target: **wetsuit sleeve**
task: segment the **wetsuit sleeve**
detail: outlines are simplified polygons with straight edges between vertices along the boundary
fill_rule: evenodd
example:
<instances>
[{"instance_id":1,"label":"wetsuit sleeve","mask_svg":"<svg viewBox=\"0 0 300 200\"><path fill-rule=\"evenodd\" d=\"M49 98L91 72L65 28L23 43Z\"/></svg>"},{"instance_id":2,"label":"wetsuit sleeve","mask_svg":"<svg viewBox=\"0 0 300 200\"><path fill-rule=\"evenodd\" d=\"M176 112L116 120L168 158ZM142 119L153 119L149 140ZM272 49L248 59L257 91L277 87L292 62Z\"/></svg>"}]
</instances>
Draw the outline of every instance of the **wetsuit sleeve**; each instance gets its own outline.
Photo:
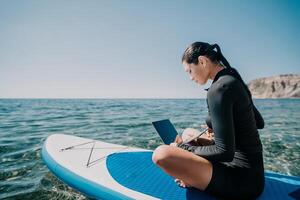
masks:
<instances>
[{"instance_id":1,"label":"wetsuit sleeve","mask_svg":"<svg viewBox=\"0 0 300 200\"><path fill-rule=\"evenodd\" d=\"M263 129L264 127L264 120L262 116L255 106L253 104L253 108L256 124L256 125L258 129Z\"/></svg>"},{"instance_id":2,"label":"wetsuit sleeve","mask_svg":"<svg viewBox=\"0 0 300 200\"><path fill-rule=\"evenodd\" d=\"M206 125L210 128L212 129L211 118L210 119L210 114L206 117L206 121L205 119L206 123Z\"/></svg>"},{"instance_id":3,"label":"wetsuit sleeve","mask_svg":"<svg viewBox=\"0 0 300 200\"><path fill-rule=\"evenodd\" d=\"M183 144L177 145L181 148L189 151L195 154L203 157L209 160L214 160L222 162L229 162L233 160L235 149L235 144L233 116L233 106L234 100L232 89L227 84L218 85L208 92L208 105L209 105L211 121L215 136L215 144L207 146L194 146L187 144Z\"/></svg>"},{"instance_id":4,"label":"wetsuit sleeve","mask_svg":"<svg viewBox=\"0 0 300 200\"><path fill-rule=\"evenodd\" d=\"M212 129L211 119L210 114L210 112L207 99L206 100L208 112L208 115L205 120L207 126Z\"/></svg>"}]
</instances>

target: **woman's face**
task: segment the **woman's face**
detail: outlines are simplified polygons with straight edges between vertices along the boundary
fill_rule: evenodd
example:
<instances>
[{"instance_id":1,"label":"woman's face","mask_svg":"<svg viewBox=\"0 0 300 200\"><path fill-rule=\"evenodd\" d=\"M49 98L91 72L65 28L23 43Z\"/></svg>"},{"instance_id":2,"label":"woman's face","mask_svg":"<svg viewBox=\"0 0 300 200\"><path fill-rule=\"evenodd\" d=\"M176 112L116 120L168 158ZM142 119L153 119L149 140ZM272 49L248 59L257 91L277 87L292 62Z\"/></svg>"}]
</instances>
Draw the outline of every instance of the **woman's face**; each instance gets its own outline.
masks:
<instances>
[{"instance_id":1,"label":"woman's face","mask_svg":"<svg viewBox=\"0 0 300 200\"><path fill-rule=\"evenodd\" d=\"M191 80L196 82L197 83L201 85L204 85L207 81L209 77L209 73L207 60L203 57L201 58L200 59L201 55L198 60L198 64L196 65L192 63L190 64L184 61L183 64L184 69L189 75Z\"/></svg>"}]
</instances>

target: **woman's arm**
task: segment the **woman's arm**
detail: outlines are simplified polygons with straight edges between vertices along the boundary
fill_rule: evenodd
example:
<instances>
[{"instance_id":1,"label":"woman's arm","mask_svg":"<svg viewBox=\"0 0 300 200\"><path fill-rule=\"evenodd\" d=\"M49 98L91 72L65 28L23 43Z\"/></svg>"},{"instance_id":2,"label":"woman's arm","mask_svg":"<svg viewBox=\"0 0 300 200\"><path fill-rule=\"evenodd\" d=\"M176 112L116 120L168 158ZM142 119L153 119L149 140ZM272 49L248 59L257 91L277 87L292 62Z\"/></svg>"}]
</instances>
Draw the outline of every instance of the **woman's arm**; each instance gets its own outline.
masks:
<instances>
[{"instance_id":1,"label":"woman's arm","mask_svg":"<svg viewBox=\"0 0 300 200\"><path fill-rule=\"evenodd\" d=\"M179 147L183 149L187 150L210 160L216 160L225 162L229 162L233 160L235 149L234 127L233 120L233 100L234 96L231 88L226 84L219 85L219 83L215 83L215 87L211 87L208 94L208 103L210 110L210 114L212 125L213 131L214 129L215 144L207 146L194 146L186 144L180 144Z\"/></svg>"},{"instance_id":2,"label":"woman's arm","mask_svg":"<svg viewBox=\"0 0 300 200\"><path fill-rule=\"evenodd\" d=\"M253 103L253 110L256 122L256 125L258 129L263 129L264 127L264 120L262 116L255 106L254 105Z\"/></svg>"},{"instance_id":3,"label":"woman's arm","mask_svg":"<svg viewBox=\"0 0 300 200\"><path fill-rule=\"evenodd\" d=\"M210 111L208 103L208 101L206 98L207 107L208 111L208 115L205 120L206 121L206 125L211 129L212 129L211 119L210 115Z\"/></svg>"},{"instance_id":4,"label":"woman's arm","mask_svg":"<svg viewBox=\"0 0 300 200\"><path fill-rule=\"evenodd\" d=\"M205 120L207 126L211 129L212 129L212 125L211 120L210 113L209 113Z\"/></svg>"}]
</instances>

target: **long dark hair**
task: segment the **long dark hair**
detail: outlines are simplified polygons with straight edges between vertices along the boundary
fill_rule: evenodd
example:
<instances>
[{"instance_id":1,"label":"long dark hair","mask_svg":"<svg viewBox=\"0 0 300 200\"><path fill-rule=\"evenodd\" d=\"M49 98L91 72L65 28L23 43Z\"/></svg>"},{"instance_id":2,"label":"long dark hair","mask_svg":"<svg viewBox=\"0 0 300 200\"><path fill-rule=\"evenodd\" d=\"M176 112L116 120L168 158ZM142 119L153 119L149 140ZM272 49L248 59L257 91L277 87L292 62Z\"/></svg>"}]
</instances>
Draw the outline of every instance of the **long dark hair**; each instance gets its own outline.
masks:
<instances>
[{"instance_id":1,"label":"long dark hair","mask_svg":"<svg viewBox=\"0 0 300 200\"><path fill-rule=\"evenodd\" d=\"M197 65L198 63L198 57L201 56L205 56L209 58L212 62L218 62L222 64L229 72L229 73L240 81L246 90L252 104L253 104L252 97L251 93L248 87L245 83L236 69L231 67L229 63L225 57L224 57L218 44L214 44L212 45L208 43L202 42L194 42L185 50L183 55L182 58L182 62L185 62L189 64L193 64ZM215 52L214 48L215 49L217 50Z\"/></svg>"}]
</instances>

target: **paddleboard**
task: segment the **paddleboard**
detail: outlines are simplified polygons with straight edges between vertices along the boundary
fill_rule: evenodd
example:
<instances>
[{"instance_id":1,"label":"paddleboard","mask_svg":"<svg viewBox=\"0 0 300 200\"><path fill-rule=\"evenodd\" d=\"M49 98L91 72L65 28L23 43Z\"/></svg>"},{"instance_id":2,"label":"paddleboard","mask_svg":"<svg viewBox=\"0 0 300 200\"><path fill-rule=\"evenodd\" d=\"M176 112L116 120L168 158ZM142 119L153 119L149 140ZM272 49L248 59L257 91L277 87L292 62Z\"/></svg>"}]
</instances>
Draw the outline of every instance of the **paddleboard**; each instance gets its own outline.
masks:
<instances>
[{"instance_id":1,"label":"paddleboard","mask_svg":"<svg viewBox=\"0 0 300 200\"><path fill-rule=\"evenodd\" d=\"M44 143L42 150L42 157L45 163L52 173L68 185L81 192L88 197L105 200L118 199L173 199L206 200L215 198L201 191L194 188L182 188L175 183L173 178L165 173L152 162L152 155L153 151L132 147L108 143L101 141L62 134L53 134L48 137ZM265 171L266 182L264 191L258 199L295 199L300 198L300 177L288 176L269 171Z\"/></svg>"}]
</instances>

